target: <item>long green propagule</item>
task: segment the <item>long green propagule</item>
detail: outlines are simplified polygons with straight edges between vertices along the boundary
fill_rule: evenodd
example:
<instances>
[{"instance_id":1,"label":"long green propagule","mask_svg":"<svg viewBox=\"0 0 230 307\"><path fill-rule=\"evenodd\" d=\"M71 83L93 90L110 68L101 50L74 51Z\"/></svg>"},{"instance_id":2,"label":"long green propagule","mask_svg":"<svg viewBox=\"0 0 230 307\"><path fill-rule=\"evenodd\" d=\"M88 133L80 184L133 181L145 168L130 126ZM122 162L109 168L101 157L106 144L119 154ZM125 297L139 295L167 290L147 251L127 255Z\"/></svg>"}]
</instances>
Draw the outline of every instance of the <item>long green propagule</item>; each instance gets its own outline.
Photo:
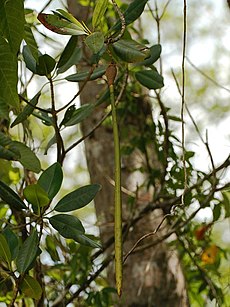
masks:
<instances>
[{"instance_id":1,"label":"long green propagule","mask_svg":"<svg viewBox=\"0 0 230 307\"><path fill-rule=\"evenodd\" d=\"M110 94L111 107L112 111L112 120L114 143L114 153L115 185L115 197L114 220L114 227L115 249L115 270L116 286L118 295L121 296L122 288L122 228L122 212L121 189L121 170L120 147L118 126L114 93L114 81L117 73L117 69L115 64L110 64L107 68L106 73Z\"/></svg>"}]
</instances>

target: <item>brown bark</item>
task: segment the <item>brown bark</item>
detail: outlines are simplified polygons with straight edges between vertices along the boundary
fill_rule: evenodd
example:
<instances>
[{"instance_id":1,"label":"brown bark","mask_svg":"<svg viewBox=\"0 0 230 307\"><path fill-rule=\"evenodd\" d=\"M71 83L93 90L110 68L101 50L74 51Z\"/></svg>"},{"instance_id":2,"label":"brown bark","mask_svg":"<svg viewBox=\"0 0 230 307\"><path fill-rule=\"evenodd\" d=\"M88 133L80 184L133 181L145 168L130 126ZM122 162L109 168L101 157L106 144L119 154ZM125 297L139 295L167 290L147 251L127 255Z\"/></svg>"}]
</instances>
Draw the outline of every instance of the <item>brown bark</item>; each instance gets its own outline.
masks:
<instances>
[{"instance_id":1,"label":"brown bark","mask_svg":"<svg viewBox=\"0 0 230 307\"><path fill-rule=\"evenodd\" d=\"M141 252L133 254L128 258L124 266L124 279L122 297L116 305L137 307L146 306L167 307L184 307L188 306L187 296L184 278L183 274L176 251L170 249L166 242L164 242L154 247L146 249ZM102 243L105 243L113 234L114 187L111 182L113 178L113 141L112 130L110 126L102 125L91 137L86 139L85 144L85 148L88 166L92 182L102 184L102 190L96 198L95 203L97 218L101 236ZM137 105L138 109L134 118L129 114L120 126L120 131L125 130L126 137L122 137L122 141L129 143L135 133L144 133L146 120L147 116L151 121L151 109L149 103L140 101ZM122 161L122 185L129 190L135 190L138 183L139 185L144 178L139 172L132 171L137 167L145 164L146 160L142 153L138 149ZM141 236L154 230L162 220L163 212L155 211L141 219L135 226L130 229L125 239L124 248L124 253L127 253ZM98 93L98 85L90 81L81 94L81 103L92 103ZM83 123L82 128L83 134L88 133L101 118L104 114L104 106L101 106L88 120ZM84 14L85 8L81 8L74 0L68 0L69 10L82 21ZM128 196L123 193L123 221L128 222L132 215L132 210L128 202ZM137 201L134 208L135 212L142 209L152 195L147 191L140 189L140 193L142 193L142 201ZM114 270L112 264L108 269L108 280L110 286L114 286ZM154 153L151 149L152 158L150 163L155 163ZM166 230L157 232L156 236L161 236ZM146 241L143 243L151 243L151 237ZM111 248L107 253L108 254L112 252ZM166 224L163 229L168 229Z\"/></svg>"}]
</instances>

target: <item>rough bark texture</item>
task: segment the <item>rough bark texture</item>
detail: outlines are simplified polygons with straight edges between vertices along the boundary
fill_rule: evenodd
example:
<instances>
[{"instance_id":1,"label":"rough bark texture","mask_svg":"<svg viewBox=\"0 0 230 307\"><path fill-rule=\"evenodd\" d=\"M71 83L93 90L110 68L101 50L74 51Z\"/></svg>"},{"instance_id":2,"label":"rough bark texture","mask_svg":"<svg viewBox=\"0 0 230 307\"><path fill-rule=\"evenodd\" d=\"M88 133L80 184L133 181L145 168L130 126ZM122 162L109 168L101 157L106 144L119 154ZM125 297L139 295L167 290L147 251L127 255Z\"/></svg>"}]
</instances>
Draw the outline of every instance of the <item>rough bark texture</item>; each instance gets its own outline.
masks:
<instances>
[{"instance_id":1,"label":"rough bark texture","mask_svg":"<svg viewBox=\"0 0 230 307\"><path fill-rule=\"evenodd\" d=\"M127 260L124 266L124 282L123 286L122 297L117 304L119 306L126 306L139 307L144 306L161 307L185 307L189 305L187 299L185 283L181 267L178 258L177 253L169 248L167 244L164 242L156 246L131 255ZM101 184L103 188L95 200L96 211L102 242L106 242L113 234L114 187L111 182L113 178L113 139L111 127L103 125L89 138L85 142L85 147L88 166L92 182ZM124 245L124 253L128 252L138 239L145 234L153 231L161 221L163 216L162 211L156 211L146 216L137 223L128 233ZM122 184L129 190L135 190L137 184L143 179L140 173L133 171L137 166L143 164L145 160L142 153L135 151L128 158L122 160ZM127 117L119 129L126 128L126 134L125 143L131 139L133 133L143 133L144 129L142 126L147 116L151 119L151 109L149 105L144 103L140 103L136 118ZM90 81L81 94L81 103L92 103L98 93L98 85ZM83 134L89 132L104 114L104 105L92 115L93 116L82 125ZM85 8L80 8L76 0L68 0L69 10L82 21L86 15ZM123 220L128 221L132 214L131 208L127 201L127 195L123 193ZM108 269L108 278L110 286L114 286L114 275L113 264ZM148 202L148 193L144 195L142 201L135 204L141 208ZM160 236L167 230L167 224L163 229L155 235ZM144 244L151 242L151 236ZM136 124L136 131L133 130ZM112 252L109 249L107 253Z\"/></svg>"}]
</instances>

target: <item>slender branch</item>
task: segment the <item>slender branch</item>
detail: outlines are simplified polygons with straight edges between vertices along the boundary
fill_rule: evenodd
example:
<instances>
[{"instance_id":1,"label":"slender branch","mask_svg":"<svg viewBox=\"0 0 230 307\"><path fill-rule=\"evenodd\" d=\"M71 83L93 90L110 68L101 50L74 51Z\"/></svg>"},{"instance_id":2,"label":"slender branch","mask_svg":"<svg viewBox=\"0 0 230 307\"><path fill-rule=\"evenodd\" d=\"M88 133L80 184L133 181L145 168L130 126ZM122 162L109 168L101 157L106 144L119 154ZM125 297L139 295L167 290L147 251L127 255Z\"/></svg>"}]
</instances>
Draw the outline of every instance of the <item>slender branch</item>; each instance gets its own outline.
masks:
<instances>
[{"instance_id":1,"label":"slender branch","mask_svg":"<svg viewBox=\"0 0 230 307\"><path fill-rule=\"evenodd\" d=\"M218 87L227 91L228 92L230 92L230 89L226 87L223 86L215 80L213 79L205 73L194 64L193 64L191 60L186 56L186 59L189 64L203 76L211 82Z\"/></svg>"},{"instance_id":2,"label":"slender branch","mask_svg":"<svg viewBox=\"0 0 230 307\"><path fill-rule=\"evenodd\" d=\"M203 279L207 284L209 287L211 291L213 296L215 297L217 302L218 302L219 306L221 306L221 302L220 301L216 290L214 285L212 281L207 274L203 269L197 262L195 257L191 254L190 249L186 247L184 242L179 238L181 237L177 236L177 240L178 240L189 257L200 273Z\"/></svg>"},{"instance_id":3,"label":"slender branch","mask_svg":"<svg viewBox=\"0 0 230 307\"><path fill-rule=\"evenodd\" d=\"M51 95L51 112L53 120L53 125L55 132L56 139L57 145L57 163L58 161L61 165L63 162L65 150L63 141L58 125L57 112L55 108L55 103L54 88L52 78L49 78Z\"/></svg>"},{"instance_id":4,"label":"slender branch","mask_svg":"<svg viewBox=\"0 0 230 307\"><path fill-rule=\"evenodd\" d=\"M207 131L206 134L206 142L203 138L199 129L199 128L196 123L192 115L192 114L189 109L186 102L185 103L185 107L188 114L194 126L199 137L201 141L205 146L207 150L208 154L210 158L211 164L214 171L215 169L215 167L214 162L210 148L208 142L207 135ZM181 92L178 81L173 70L171 70L172 74L178 90L178 91L181 96ZM214 175L215 177L215 174Z\"/></svg>"},{"instance_id":5,"label":"slender branch","mask_svg":"<svg viewBox=\"0 0 230 307\"><path fill-rule=\"evenodd\" d=\"M113 5L117 12L119 16L121 23L121 30L119 34L114 38L111 37L107 39L107 43L109 44L114 43L120 39L123 35L125 31L126 27L126 21L124 16L122 12L118 6L115 0L111 0Z\"/></svg>"},{"instance_id":6,"label":"slender branch","mask_svg":"<svg viewBox=\"0 0 230 307\"><path fill-rule=\"evenodd\" d=\"M169 134L170 136L169 128L169 124L168 120L167 111L161 99L160 95L156 90L155 92L159 106L160 106L162 115L163 117L165 127L164 138L163 146L164 150L164 160L163 165L164 169L161 176L161 191L162 189L165 181L165 177L167 172L168 163L169 145Z\"/></svg>"},{"instance_id":7,"label":"slender branch","mask_svg":"<svg viewBox=\"0 0 230 307\"><path fill-rule=\"evenodd\" d=\"M13 292L13 296L11 301L9 305L7 306L9 307L13 307L15 306L15 302L17 298L19 291L19 287L20 283L24 278L24 274L21 274L18 278L14 275L13 277L15 282L15 286Z\"/></svg>"},{"instance_id":8,"label":"slender branch","mask_svg":"<svg viewBox=\"0 0 230 307\"><path fill-rule=\"evenodd\" d=\"M156 234L165 220L168 216L171 216L171 214L166 214L163 218L162 220L153 232L148 233L144 235L140 238L137 241L127 254L126 254L124 258L123 262L124 264L127 259L133 252L140 243L147 238Z\"/></svg>"},{"instance_id":9,"label":"slender branch","mask_svg":"<svg viewBox=\"0 0 230 307\"><path fill-rule=\"evenodd\" d=\"M158 8L157 1L155 1L155 16L154 18L156 22L157 26L157 36L158 44L162 43L161 42L160 24L160 18L158 12ZM162 74L162 60L161 56L159 60L160 66L160 74ZM150 6L149 4L148 2L148 6ZM152 13L152 10L151 11Z\"/></svg>"},{"instance_id":10,"label":"slender branch","mask_svg":"<svg viewBox=\"0 0 230 307\"><path fill-rule=\"evenodd\" d=\"M51 114L51 110L44 109L37 106L35 106L32 104L31 103L31 102L20 94L18 94L19 98L23 101L27 103L29 105L35 109L36 109L42 112L49 114Z\"/></svg>"},{"instance_id":11,"label":"slender branch","mask_svg":"<svg viewBox=\"0 0 230 307\"><path fill-rule=\"evenodd\" d=\"M183 205L184 205L184 201L185 191L187 187L187 172L186 167L185 148L185 124L184 119L185 99L185 63L186 49L186 45L187 25L187 5L186 0L184 0L184 5L183 24L183 42L182 61L182 68L181 66L182 72L182 82L181 101L181 111L182 131L182 154L184 173L184 191L181 198L182 204Z\"/></svg>"},{"instance_id":12,"label":"slender branch","mask_svg":"<svg viewBox=\"0 0 230 307\"><path fill-rule=\"evenodd\" d=\"M87 279L85 280L77 291L72 294L72 296L67 299L62 301L63 304L64 302L64 306L66 306L70 303L73 302L74 299L78 297L80 293L84 291L98 276L109 264L112 261L113 257L108 256L103 262L99 269ZM57 303L52 305L54 307L56 307L60 305L59 300L57 300Z\"/></svg>"},{"instance_id":13,"label":"slender branch","mask_svg":"<svg viewBox=\"0 0 230 307\"><path fill-rule=\"evenodd\" d=\"M62 107L56 111L57 114L67 108L81 93L85 87L88 81L89 81L92 74L96 67L96 65L93 65L90 69L88 76L86 78L83 82L79 90L78 91L69 102Z\"/></svg>"},{"instance_id":14,"label":"slender branch","mask_svg":"<svg viewBox=\"0 0 230 307\"><path fill-rule=\"evenodd\" d=\"M67 148L65 152L66 155L70 150L71 150L81 143L83 141L94 133L102 124L111 114L111 111L107 112L102 118L88 133L83 136L78 140ZM117 105L121 98L125 90L127 83L128 76L128 72L126 70L124 81L122 84L122 86L120 92L117 97L115 104ZM96 106L96 103L95 104Z\"/></svg>"}]
</instances>

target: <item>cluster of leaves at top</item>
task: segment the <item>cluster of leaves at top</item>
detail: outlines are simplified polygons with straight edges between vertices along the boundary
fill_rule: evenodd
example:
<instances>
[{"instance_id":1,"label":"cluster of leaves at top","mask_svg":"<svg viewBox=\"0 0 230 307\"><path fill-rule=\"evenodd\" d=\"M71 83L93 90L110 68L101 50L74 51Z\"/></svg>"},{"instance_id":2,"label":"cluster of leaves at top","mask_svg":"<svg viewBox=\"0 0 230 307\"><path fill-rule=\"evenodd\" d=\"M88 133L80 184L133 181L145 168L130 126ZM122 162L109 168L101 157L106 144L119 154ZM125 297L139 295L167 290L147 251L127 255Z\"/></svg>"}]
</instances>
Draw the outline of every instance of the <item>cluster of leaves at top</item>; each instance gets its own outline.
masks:
<instances>
[{"instance_id":1,"label":"cluster of leaves at top","mask_svg":"<svg viewBox=\"0 0 230 307\"><path fill-rule=\"evenodd\" d=\"M100 31L95 31L91 32L84 22L80 22L69 13L61 9L57 9L53 14L48 14L40 13L38 16L39 21L47 28L56 33L64 35L72 35L56 66L58 74L65 72L69 68L80 61L81 57L81 49L76 47L76 36L82 35L86 36L84 43L91 51L93 55L91 59L91 64L98 64L100 59L107 60L108 51L113 56L113 61L131 63L135 63L139 67L135 74L136 79L143 85L150 89L157 89L163 87L163 78L158 73L156 69L152 64L160 58L161 49L161 45L155 45L149 48L133 40L128 32L125 33L124 37L113 43L110 43L117 32L121 30L121 20L117 21L113 27L105 34ZM38 54L37 56L30 50L29 46L25 46L23 52L24 58L27 66L34 74L49 76L55 66L55 60L46 54L44 55ZM143 11L147 0L138 1L136 0L130 4L124 13L125 26L129 25L139 17ZM106 69L105 66L98 66L90 75L89 71L80 72L66 77L66 80L74 82L84 81L88 76L90 80L94 80L104 75ZM103 19L102 18L109 4L109 0L99 0L96 4L92 19L92 25L93 29L97 29ZM149 68L142 70L143 65Z\"/></svg>"},{"instance_id":2,"label":"cluster of leaves at top","mask_svg":"<svg viewBox=\"0 0 230 307\"><path fill-rule=\"evenodd\" d=\"M106 10L109 4L109 0L99 0L96 4L92 18L92 26L95 31L91 32L87 26L73 17L69 12L59 9L51 14L40 13L37 18L49 29L59 34L71 36L57 63L54 58L47 54L41 54L36 45L31 31L26 30L26 35L25 39L27 43L23 48L23 57L27 68L36 75L45 76L49 79L54 79L54 72L58 75L67 71L70 67L79 63L82 58L82 48L77 46L78 36L81 35L87 36L84 40L85 45L91 50L92 55L89 61L93 66L92 70L81 71L65 77L66 80L72 82L88 81L97 79L102 77L106 70L106 62L113 61L119 63L132 63L131 74L138 82L149 89L157 89L163 87L163 78L152 64L159 59L161 52L161 45L154 45L149 48L133 40L128 31L125 31L124 36L114 43L110 43L116 35L122 28L120 19L105 33L96 30L102 22ZM19 142L15 142L1 133L0 136L0 158L20 161L24 167L37 173L41 170L40 162L30 149L25 145ZM11 125L13 127L25 121L31 114L36 117L42 120L42 123L49 126L53 126L53 121L50 110L36 110L41 94L40 90L21 111ZM101 96L95 104L88 104L76 109L75 105L71 105L66 111L63 119L60 124L60 128L63 126L67 127L78 124L92 113L95 107L104 101L109 94L107 90L106 94ZM126 27L136 20L142 13L148 0L134 0L123 13ZM8 102L18 108L18 104L15 100L15 95L14 94ZM56 142L55 136L49 143L47 149ZM2 99L6 100L8 93L13 91L9 91ZM10 78L4 74L4 80ZM5 50L7 46L3 46ZM8 65L10 65L10 58Z\"/></svg>"}]
</instances>

